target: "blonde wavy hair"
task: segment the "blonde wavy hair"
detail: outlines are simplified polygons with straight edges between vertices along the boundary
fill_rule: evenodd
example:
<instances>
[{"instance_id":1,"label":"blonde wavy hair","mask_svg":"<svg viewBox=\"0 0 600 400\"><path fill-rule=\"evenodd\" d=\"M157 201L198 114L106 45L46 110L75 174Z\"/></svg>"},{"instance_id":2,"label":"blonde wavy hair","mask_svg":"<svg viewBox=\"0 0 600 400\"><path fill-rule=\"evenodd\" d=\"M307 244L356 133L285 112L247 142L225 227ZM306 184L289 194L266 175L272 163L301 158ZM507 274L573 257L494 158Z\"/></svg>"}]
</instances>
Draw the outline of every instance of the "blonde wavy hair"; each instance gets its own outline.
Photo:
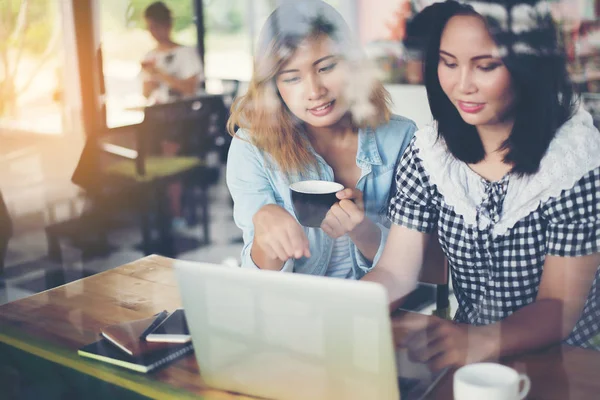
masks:
<instances>
[{"instance_id":1,"label":"blonde wavy hair","mask_svg":"<svg viewBox=\"0 0 600 400\"><path fill-rule=\"evenodd\" d=\"M227 127L230 134L235 137L237 128L243 129L249 141L256 147L269 155L271 159L284 174L288 176L295 174L302 175L317 164L316 158L310 149L310 145L302 122L290 112L278 93L275 81L280 70L293 56L299 45L303 42L328 37L334 42L335 51L341 55L348 67L349 78L345 90L344 96L349 105L352 124L356 128L374 128L388 122L391 114L389 93L376 77L375 69L368 63L363 53L355 43L345 22L339 13L329 5L319 0L297 2L290 2L279 7L270 15L261 32L259 39L259 45L254 57L254 70L247 93L237 98L232 105Z\"/></svg>"}]
</instances>

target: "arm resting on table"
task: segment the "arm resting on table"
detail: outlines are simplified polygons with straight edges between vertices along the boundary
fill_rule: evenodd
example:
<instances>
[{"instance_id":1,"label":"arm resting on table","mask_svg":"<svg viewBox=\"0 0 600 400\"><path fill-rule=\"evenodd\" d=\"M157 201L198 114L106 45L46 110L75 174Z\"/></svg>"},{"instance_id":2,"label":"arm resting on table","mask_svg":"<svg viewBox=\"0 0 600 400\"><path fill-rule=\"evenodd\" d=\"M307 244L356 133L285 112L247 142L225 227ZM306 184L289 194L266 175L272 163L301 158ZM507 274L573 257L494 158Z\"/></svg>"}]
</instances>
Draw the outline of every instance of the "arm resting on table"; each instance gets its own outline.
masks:
<instances>
[{"instance_id":1,"label":"arm resting on table","mask_svg":"<svg viewBox=\"0 0 600 400\"><path fill-rule=\"evenodd\" d=\"M538 294L536 301L524 307L500 322L486 326L473 328L492 338L496 338L495 354L491 356L502 357L524 352L554 344L567 338L570 334L580 317L600 262L600 253L577 257L569 257L547 256L545 262ZM500 330L500 340L496 339Z\"/></svg>"}]
</instances>

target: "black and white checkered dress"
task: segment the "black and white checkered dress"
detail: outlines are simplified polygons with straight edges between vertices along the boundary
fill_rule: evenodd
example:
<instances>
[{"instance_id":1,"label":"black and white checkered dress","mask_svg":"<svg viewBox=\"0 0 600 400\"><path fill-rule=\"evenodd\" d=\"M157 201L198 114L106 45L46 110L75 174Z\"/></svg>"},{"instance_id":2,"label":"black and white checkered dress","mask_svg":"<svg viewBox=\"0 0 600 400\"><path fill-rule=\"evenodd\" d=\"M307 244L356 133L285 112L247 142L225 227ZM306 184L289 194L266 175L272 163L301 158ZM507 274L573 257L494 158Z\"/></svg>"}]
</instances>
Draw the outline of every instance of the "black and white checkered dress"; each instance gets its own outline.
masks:
<instances>
[{"instance_id":1,"label":"black and white checkered dress","mask_svg":"<svg viewBox=\"0 0 600 400\"><path fill-rule=\"evenodd\" d=\"M418 132L399 163L396 176L397 190L390 204L388 217L394 223L429 234L437 226L440 242L449 262L455 292L459 305L455 321L476 325L489 324L505 318L520 308L535 301L541 278L546 255L573 257L600 252L600 133L592 126L590 114L580 111L559 130L540 166L540 171L532 176L522 177L509 174L497 182L488 182L451 155L433 127L424 128ZM600 344L594 339L600 332L600 269L598 270L580 318L566 343L600 350Z\"/></svg>"}]
</instances>

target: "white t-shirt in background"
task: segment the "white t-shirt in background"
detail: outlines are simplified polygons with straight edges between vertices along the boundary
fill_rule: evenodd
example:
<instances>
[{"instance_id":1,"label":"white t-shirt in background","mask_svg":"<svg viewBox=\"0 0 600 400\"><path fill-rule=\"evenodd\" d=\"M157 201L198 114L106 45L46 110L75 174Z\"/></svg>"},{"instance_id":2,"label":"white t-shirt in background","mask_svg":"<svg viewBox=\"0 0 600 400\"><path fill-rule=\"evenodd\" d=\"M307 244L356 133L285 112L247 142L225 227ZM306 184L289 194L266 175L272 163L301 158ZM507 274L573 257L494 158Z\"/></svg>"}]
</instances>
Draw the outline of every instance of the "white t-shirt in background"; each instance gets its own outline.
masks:
<instances>
[{"instance_id":1,"label":"white t-shirt in background","mask_svg":"<svg viewBox=\"0 0 600 400\"><path fill-rule=\"evenodd\" d=\"M204 80L202 64L196 48L188 46L179 46L167 51L160 51L153 50L147 53L142 61L154 61L157 68L178 79L186 79L198 75L197 92L201 92L201 82ZM165 82L160 82L159 86L150 94L148 98L149 104L158 104L171 102L179 100L185 97L179 92L171 88ZM147 73L142 71L142 78L145 82L152 79Z\"/></svg>"}]
</instances>

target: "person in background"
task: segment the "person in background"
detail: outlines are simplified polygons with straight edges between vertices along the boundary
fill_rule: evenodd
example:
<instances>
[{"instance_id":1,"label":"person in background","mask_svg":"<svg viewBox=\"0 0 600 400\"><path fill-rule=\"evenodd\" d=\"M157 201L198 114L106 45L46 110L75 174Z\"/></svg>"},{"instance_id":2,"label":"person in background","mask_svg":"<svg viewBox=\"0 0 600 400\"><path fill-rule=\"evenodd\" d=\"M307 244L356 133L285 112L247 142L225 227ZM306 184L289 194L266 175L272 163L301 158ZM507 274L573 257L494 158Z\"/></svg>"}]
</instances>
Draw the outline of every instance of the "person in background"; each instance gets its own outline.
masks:
<instances>
[{"instance_id":1,"label":"person in background","mask_svg":"<svg viewBox=\"0 0 600 400\"><path fill-rule=\"evenodd\" d=\"M600 227L600 135L589 114L578 106L566 70L564 54L558 43L556 29L544 2L515 3L507 10L502 2L474 2L466 4L448 1L434 4L437 19L425 59L425 83L435 123L418 131L399 164L396 174L397 190L390 204L388 216L393 223L387 243L378 264L362 279L382 283L388 290L392 309L415 286L430 234L436 230L449 264L458 308L453 322L435 318L428 326L416 326L403 342L414 359L428 363L435 370L539 349L563 341L570 345L599 349L600 309L599 297Z\"/></svg>"},{"instance_id":2,"label":"person in background","mask_svg":"<svg viewBox=\"0 0 600 400\"><path fill-rule=\"evenodd\" d=\"M415 123L405 118L390 114L389 95L380 82L374 78L361 50L356 45L344 20L336 10L322 1L285 2L269 16L261 32L254 62L254 72L247 94L237 99L233 105L228 126L233 138L228 157L227 184L234 201L234 220L243 232L242 266L246 267L357 279L369 271L386 241L389 223L379 215L387 203L394 167L416 130ZM310 179L336 181L346 188L337 193L338 202L330 209L320 228L307 228L300 225L294 213L288 185L298 181Z\"/></svg>"},{"instance_id":3,"label":"person in background","mask_svg":"<svg viewBox=\"0 0 600 400\"><path fill-rule=\"evenodd\" d=\"M173 21L170 9L163 2L159 1L148 6L145 10L144 15L148 31L156 41L156 47L146 54L142 61L143 81L143 94L149 100L149 104L158 104L171 102L196 95L200 91L203 80L203 67L196 48L181 45L171 40L172 25Z\"/></svg>"},{"instance_id":4,"label":"person in background","mask_svg":"<svg viewBox=\"0 0 600 400\"><path fill-rule=\"evenodd\" d=\"M142 62L143 88L143 94L148 100L148 105L168 103L194 96L202 91L203 69L201 61L196 48L181 45L173 41L171 37L173 19L169 8L162 1L151 3L145 10L144 15L148 31L156 41L156 47L146 54ZM182 187L181 183L171 183L168 189L168 193L174 228L178 229L185 226L181 207ZM161 145L163 154L169 156L177 155L181 145L171 140L162 140Z\"/></svg>"}]
</instances>

